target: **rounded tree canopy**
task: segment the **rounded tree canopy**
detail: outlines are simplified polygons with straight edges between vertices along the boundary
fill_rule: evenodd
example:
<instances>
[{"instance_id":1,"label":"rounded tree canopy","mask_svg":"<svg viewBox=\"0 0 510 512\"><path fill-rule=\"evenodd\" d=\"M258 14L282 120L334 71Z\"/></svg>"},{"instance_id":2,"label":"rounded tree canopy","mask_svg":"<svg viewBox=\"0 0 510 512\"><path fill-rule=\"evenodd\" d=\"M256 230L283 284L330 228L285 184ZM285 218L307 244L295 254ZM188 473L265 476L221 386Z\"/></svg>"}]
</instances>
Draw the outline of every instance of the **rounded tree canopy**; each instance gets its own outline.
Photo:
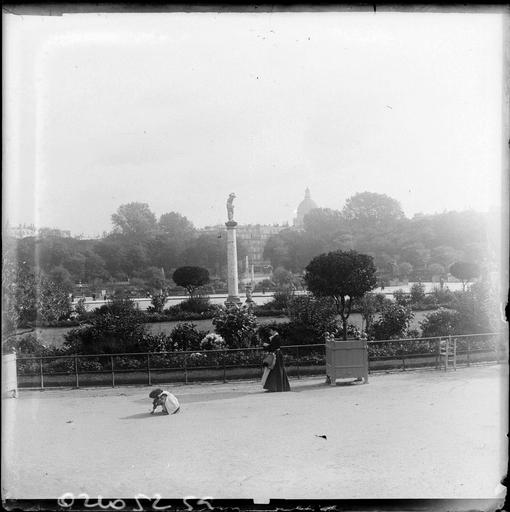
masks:
<instances>
[{"instance_id":1,"label":"rounded tree canopy","mask_svg":"<svg viewBox=\"0 0 510 512\"><path fill-rule=\"evenodd\" d=\"M342 211L345 218L350 222L357 224L368 226L370 225L375 226L384 223L390 223L406 218L398 201L384 194L373 193L365 191L357 194L347 199L346 203Z\"/></svg>"},{"instance_id":2,"label":"rounded tree canopy","mask_svg":"<svg viewBox=\"0 0 510 512\"><path fill-rule=\"evenodd\" d=\"M309 290L316 296L345 297L358 298L376 287L376 269L371 256L359 253L352 251L335 251L315 257L306 268L305 280Z\"/></svg>"},{"instance_id":3,"label":"rounded tree canopy","mask_svg":"<svg viewBox=\"0 0 510 512\"><path fill-rule=\"evenodd\" d=\"M175 270L172 277L173 281L179 286L186 288L190 294L194 291L193 290L208 283L209 281L209 271L205 268L194 266L183 266Z\"/></svg>"},{"instance_id":4,"label":"rounded tree canopy","mask_svg":"<svg viewBox=\"0 0 510 512\"><path fill-rule=\"evenodd\" d=\"M451 265L449 270L452 275L458 279L462 281L467 281L480 275L480 270L479 266L475 263L470 262L458 261Z\"/></svg>"}]
</instances>

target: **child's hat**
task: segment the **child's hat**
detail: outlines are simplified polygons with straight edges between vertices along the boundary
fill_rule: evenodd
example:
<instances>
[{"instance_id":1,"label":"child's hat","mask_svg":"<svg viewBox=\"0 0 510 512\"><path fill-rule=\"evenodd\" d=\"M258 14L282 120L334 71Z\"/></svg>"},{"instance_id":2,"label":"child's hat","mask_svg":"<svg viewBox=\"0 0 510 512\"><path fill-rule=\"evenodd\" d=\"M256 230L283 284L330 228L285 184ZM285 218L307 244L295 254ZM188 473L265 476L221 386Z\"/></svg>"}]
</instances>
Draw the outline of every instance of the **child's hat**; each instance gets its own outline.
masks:
<instances>
[{"instance_id":1,"label":"child's hat","mask_svg":"<svg viewBox=\"0 0 510 512\"><path fill-rule=\"evenodd\" d=\"M164 390L157 388L159 389L155 389L150 392L149 397L154 399L155 398L159 396L163 391Z\"/></svg>"}]
</instances>

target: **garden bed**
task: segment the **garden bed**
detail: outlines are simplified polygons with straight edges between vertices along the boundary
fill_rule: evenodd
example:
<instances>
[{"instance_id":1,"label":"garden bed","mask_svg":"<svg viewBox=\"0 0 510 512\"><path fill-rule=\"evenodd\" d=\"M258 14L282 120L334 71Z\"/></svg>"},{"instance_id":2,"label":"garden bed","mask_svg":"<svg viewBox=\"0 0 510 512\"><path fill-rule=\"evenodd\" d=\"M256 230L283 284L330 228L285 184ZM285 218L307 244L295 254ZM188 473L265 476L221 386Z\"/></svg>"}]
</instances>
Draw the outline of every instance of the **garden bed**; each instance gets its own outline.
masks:
<instances>
[{"instance_id":1,"label":"garden bed","mask_svg":"<svg viewBox=\"0 0 510 512\"><path fill-rule=\"evenodd\" d=\"M78 373L78 386L83 387L137 385L145 385L202 382L246 380L258 380L262 374L262 368L260 364L251 363L244 366L229 365L208 367L170 368L150 368L150 382L148 368L115 370L112 378L111 370ZM375 360L369 360L369 372L390 371L400 371L421 368L436 368L438 361L436 354L407 354L400 357L390 356ZM312 365L304 360L299 362L288 357L285 365L288 376L297 378L314 375L326 375L325 356L314 356ZM62 372L51 374L44 374L44 387L76 387L76 374L69 372ZM504 354L499 354L494 351L475 350L469 353L470 364L476 364L494 362L505 360ZM18 388L41 388L41 379L39 374L28 375L18 374ZM457 353L457 366L466 366L468 362L467 353Z\"/></svg>"}]
</instances>

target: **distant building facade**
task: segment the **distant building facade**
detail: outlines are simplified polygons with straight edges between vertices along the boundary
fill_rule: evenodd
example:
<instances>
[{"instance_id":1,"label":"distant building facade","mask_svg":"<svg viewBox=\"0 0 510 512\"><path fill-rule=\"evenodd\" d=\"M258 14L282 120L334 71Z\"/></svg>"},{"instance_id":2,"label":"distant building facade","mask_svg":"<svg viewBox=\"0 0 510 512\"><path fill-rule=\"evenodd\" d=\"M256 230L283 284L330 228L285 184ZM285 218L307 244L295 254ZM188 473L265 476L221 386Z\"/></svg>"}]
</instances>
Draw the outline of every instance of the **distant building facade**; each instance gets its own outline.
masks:
<instances>
[{"instance_id":1,"label":"distant building facade","mask_svg":"<svg viewBox=\"0 0 510 512\"><path fill-rule=\"evenodd\" d=\"M263 225L258 224L254 225L238 225L236 229L236 235L237 239L242 241L243 246L247 248L247 255L249 268L247 270L245 260L242 267L245 272L251 271L252 264L254 272L261 273L266 273L270 265L270 261L264 259L263 254L266 243L270 237L279 233L283 230L289 228L288 224L278 225ZM201 232L212 233L212 232L223 234L225 231L225 225L217 225L215 226L208 226L200 230Z\"/></svg>"},{"instance_id":2,"label":"distant building facade","mask_svg":"<svg viewBox=\"0 0 510 512\"><path fill-rule=\"evenodd\" d=\"M254 272L264 272L270 264L270 261L264 259L263 254L266 243L271 236L276 235L289 227L286 225L246 225L237 227L237 238L243 242L248 252L248 258L249 264L254 266Z\"/></svg>"},{"instance_id":3,"label":"distant building facade","mask_svg":"<svg viewBox=\"0 0 510 512\"><path fill-rule=\"evenodd\" d=\"M265 260L263 256L265 246L270 237L278 234L285 229L289 229L289 225L286 223L281 225L277 224L271 225L237 225L236 234L238 240L242 241L243 246L247 248L247 258L249 268L246 268L246 259L241 266L245 272L250 272L252 266L255 273L267 273L271 263L269 260ZM296 213L298 214L294 220L293 229L303 229L303 217L312 210L319 207L311 198L310 189L305 189L305 197L298 206ZM218 225L214 226L208 226L200 230L201 232L216 233L220 236L225 230L225 225Z\"/></svg>"},{"instance_id":4,"label":"distant building facade","mask_svg":"<svg viewBox=\"0 0 510 512\"><path fill-rule=\"evenodd\" d=\"M17 239L20 239L28 237L33 237L37 235L37 231L34 225L29 225L20 225L13 227L9 226L7 229L9 235Z\"/></svg>"},{"instance_id":5,"label":"distant building facade","mask_svg":"<svg viewBox=\"0 0 510 512\"><path fill-rule=\"evenodd\" d=\"M8 227L7 230L8 234L13 237L19 239L30 237L51 237L70 238L72 233L68 230L62 230L54 228L41 228L37 229L34 225L27 225L23 224L15 227Z\"/></svg>"}]
</instances>

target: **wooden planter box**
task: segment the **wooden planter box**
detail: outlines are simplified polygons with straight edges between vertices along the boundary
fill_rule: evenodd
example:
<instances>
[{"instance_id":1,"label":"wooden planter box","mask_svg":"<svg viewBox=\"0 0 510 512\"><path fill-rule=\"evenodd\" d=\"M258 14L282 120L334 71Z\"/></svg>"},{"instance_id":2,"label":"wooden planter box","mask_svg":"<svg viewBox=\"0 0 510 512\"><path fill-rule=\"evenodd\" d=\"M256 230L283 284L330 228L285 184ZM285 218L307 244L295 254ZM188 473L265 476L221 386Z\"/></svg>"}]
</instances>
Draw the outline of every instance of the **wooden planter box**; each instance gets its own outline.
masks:
<instances>
[{"instance_id":1,"label":"wooden planter box","mask_svg":"<svg viewBox=\"0 0 510 512\"><path fill-rule=\"evenodd\" d=\"M326 370L327 382L332 385L336 385L336 379L341 378L363 378L364 383L368 383L368 361L367 342L360 340L349 340L345 341L336 339L326 343Z\"/></svg>"}]
</instances>

